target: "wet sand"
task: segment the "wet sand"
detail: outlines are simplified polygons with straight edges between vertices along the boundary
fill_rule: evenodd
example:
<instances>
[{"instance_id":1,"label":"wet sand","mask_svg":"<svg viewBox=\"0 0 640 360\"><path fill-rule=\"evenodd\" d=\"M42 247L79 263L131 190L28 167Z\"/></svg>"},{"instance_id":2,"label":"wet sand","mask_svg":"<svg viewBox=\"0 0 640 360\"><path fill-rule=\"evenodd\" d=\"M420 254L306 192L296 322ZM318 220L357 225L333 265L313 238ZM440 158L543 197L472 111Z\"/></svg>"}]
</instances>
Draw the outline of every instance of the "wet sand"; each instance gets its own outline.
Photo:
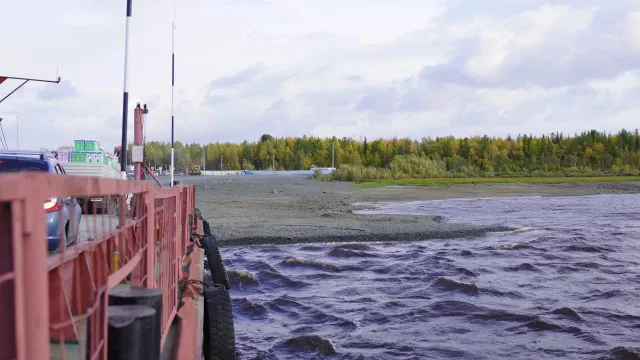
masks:
<instances>
[{"instance_id":1,"label":"wet sand","mask_svg":"<svg viewBox=\"0 0 640 360\"><path fill-rule=\"evenodd\" d=\"M363 207L357 203L369 202L412 201L453 198L532 196L575 196L617 193L640 193L640 183L579 183L557 184L490 184L412 187L359 188L344 182L323 182L310 180L302 176L248 176L222 177L184 177L180 182L196 184L197 206L211 225L212 231L223 246L325 242L378 241L407 241L477 236L490 232L513 230L502 226L475 226L449 223L436 216L378 215L364 215L352 213Z\"/></svg>"}]
</instances>

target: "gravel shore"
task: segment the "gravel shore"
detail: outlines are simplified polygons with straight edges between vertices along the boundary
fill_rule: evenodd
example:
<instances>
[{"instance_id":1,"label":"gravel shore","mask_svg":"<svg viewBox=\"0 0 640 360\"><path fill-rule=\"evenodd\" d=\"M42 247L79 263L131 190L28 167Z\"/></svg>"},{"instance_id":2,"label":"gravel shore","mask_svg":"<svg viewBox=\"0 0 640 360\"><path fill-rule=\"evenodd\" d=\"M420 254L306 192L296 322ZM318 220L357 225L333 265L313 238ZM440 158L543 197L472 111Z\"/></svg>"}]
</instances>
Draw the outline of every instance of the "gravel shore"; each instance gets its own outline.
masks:
<instances>
[{"instance_id":1,"label":"gravel shore","mask_svg":"<svg viewBox=\"0 0 640 360\"><path fill-rule=\"evenodd\" d=\"M477 236L490 232L512 230L501 226L476 226L449 223L436 216L374 215L353 214L363 205L353 205L365 202L410 201L453 198L511 196L568 196L613 193L640 193L640 183L580 183L558 184L488 184L421 187L387 187L370 189L354 187L349 183L339 182L321 182L307 179L301 176L248 176L212 177L188 177L180 179L181 183L192 183L196 185L197 206L208 221L221 246L326 242L383 241L407 241Z\"/></svg>"}]
</instances>

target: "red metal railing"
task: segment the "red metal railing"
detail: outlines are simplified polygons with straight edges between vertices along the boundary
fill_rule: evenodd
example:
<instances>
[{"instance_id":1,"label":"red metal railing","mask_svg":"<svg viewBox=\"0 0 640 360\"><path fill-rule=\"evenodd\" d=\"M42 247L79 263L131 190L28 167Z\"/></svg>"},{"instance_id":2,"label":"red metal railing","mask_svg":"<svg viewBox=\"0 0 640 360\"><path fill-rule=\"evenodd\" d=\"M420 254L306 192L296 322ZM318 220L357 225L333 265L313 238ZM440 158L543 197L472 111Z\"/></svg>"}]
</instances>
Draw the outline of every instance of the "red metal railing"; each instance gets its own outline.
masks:
<instances>
[{"instance_id":1,"label":"red metal railing","mask_svg":"<svg viewBox=\"0 0 640 360\"><path fill-rule=\"evenodd\" d=\"M184 185L171 188L159 188L146 181L131 181L59 176L36 173L0 175L0 359L35 360L55 358L106 359L108 293L116 286L137 285L161 289L163 294L162 333L162 345L166 341L170 327L178 311L178 282L181 277L182 258L188 245L191 228L190 219L194 216L195 195L193 187ZM43 199L58 198L69 209L75 209L76 199L88 199L98 196L108 199L119 199L102 214L87 214L87 201L79 223L73 216L51 220L51 215L43 210ZM49 253L45 245L47 237L52 235L44 224L48 221L58 221L61 249ZM70 237L77 240L75 245L65 247L63 242Z\"/></svg>"}]
</instances>

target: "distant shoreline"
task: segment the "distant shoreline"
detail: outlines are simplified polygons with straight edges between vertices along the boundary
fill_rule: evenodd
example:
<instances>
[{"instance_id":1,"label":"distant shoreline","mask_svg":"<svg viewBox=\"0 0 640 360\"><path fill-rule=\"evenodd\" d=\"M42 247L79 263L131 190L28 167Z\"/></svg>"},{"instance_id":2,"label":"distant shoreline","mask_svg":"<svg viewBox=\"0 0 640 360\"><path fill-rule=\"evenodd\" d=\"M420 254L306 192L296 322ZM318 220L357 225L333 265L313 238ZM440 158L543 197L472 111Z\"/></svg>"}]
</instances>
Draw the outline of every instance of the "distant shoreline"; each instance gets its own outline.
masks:
<instances>
[{"instance_id":1,"label":"distant shoreline","mask_svg":"<svg viewBox=\"0 0 640 360\"><path fill-rule=\"evenodd\" d=\"M574 183L611 183L640 182L640 176L594 176L572 177L565 177L471 177L465 178L461 177L441 178L423 178L392 180L374 180L358 182L353 185L363 187L402 186L436 186L459 185L488 184L551 184Z\"/></svg>"},{"instance_id":2,"label":"distant shoreline","mask_svg":"<svg viewBox=\"0 0 640 360\"><path fill-rule=\"evenodd\" d=\"M428 216L404 215L369 215L353 213L362 207L358 203L418 201L453 198L475 198L529 196L579 196L601 194L627 194L640 193L640 182L596 182L541 184L499 183L404 187L361 187L345 182L329 182L310 180L303 176L245 176L211 177L203 176L181 179L181 183L194 183L196 187L197 206L208 221L221 246L240 246L270 244L281 245L303 243L371 241L404 241L484 236L487 232L514 230L499 224L487 224L483 226L473 226L466 224L455 224L444 221L435 213Z\"/></svg>"}]
</instances>

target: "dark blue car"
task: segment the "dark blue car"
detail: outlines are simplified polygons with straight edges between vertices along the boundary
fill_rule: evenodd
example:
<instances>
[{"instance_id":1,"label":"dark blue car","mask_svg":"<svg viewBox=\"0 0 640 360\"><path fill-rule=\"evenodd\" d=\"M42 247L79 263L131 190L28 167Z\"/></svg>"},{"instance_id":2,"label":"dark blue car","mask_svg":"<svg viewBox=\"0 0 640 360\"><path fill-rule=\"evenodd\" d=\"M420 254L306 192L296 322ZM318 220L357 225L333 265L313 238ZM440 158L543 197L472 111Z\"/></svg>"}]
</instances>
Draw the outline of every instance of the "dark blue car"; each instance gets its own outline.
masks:
<instances>
[{"instance_id":1,"label":"dark blue car","mask_svg":"<svg viewBox=\"0 0 640 360\"><path fill-rule=\"evenodd\" d=\"M46 227L48 250L53 251L58 250L61 244L65 247L72 245L77 241L80 228L81 214L81 208L75 198L69 197L60 197L58 198L44 199L43 207L46 213ZM0 173L28 171L34 171L47 172L57 175L66 175L64 170L53 156L41 151L5 151L0 151Z\"/></svg>"}]
</instances>

